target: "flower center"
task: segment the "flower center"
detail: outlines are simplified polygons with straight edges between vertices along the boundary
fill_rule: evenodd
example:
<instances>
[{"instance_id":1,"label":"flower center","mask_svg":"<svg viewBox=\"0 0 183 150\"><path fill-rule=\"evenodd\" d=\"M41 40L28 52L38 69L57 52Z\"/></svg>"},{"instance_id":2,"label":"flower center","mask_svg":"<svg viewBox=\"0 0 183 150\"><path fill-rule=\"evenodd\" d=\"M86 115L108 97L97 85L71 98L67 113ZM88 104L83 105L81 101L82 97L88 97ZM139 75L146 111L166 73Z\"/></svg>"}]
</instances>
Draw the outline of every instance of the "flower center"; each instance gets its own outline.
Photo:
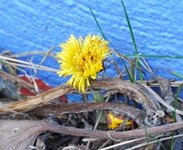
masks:
<instances>
[{"instance_id":1,"label":"flower center","mask_svg":"<svg viewBox=\"0 0 183 150\"><path fill-rule=\"evenodd\" d=\"M96 57L93 52L89 51L90 50L86 51L88 50L83 50L83 52L81 51L77 53L74 57L74 61L76 64L76 68L81 71L83 72L89 69L90 69L90 67L96 63Z\"/></svg>"}]
</instances>

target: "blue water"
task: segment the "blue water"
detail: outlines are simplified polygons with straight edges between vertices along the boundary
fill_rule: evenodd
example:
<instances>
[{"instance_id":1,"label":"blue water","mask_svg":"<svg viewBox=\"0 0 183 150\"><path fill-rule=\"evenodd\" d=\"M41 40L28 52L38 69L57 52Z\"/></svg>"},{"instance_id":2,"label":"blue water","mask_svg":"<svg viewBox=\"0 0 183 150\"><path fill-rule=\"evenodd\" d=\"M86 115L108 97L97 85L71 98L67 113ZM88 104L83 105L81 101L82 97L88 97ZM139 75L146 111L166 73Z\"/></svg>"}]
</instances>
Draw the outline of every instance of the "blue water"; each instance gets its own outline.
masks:
<instances>
[{"instance_id":1,"label":"blue water","mask_svg":"<svg viewBox=\"0 0 183 150\"><path fill-rule=\"evenodd\" d=\"M104 33L117 50L119 52L125 54L134 54L134 48L132 44L131 38L120 0L112 0L108 1L96 0L48 0L39 0L35 1L31 0L11 0L13 1L0 0L0 53L4 50L10 50L15 53L20 53L38 50L39 51L48 51L53 46L58 45L66 40L72 34L78 37L81 36L85 36L88 34L101 34L88 8L90 6L94 12L102 28ZM182 55L183 41L182 43L183 31L183 16L182 18L183 10L183 1L173 0L175 1L165 0L143 0L139 1L129 0L124 0L127 9L134 33L139 52L143 54L162 55ZM183 65L182 59L164 59L152 58L147 60L152 68L156 75L161 75L170 78L175 78L168 73L167 70L172 70L183 74L183 69L181 69ZM59 78L55 73L38 72L37 76L45 80L53 86L63 83L68 79ZM50 67L60 68L54 59L49 59L43 64ZM113 66L107 69L106 77L113 77L117 74ZM40 63L41 57L32 56L32 58L28 57L24 58L24 60L32 60L36 63ZM119 58L117 60L121 70L125 68ZM59 51L58 47L54 52L55 53ZM29 74L32 71L28 71Z\"/></svg>"}]
</instances>

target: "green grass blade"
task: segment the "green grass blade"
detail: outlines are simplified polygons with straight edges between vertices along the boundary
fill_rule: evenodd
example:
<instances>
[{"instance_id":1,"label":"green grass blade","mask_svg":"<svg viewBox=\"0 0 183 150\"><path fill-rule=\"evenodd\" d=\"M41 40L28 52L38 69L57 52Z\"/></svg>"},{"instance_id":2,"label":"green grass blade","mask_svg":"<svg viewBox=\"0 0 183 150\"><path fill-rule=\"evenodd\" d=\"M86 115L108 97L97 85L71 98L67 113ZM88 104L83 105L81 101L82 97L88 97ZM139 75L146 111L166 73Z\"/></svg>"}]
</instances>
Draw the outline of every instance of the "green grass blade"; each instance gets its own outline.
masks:
<instances>
[{"instance_id":1,"label":"green grass blade","mask_svg":"<svg viewBox=\"0 0 183 150\"><path fill-rule=\"evenodd\" d=\"M143 74L141 70L139 70L139 74L141 82L143 82ZM137 62L138 64L139 69L141 65L140 62L140 61Z\"/></svg>"},{"instance_id":2,"label":"green grass blade","mask_svg":"<svg viewBox=\"0 0 183 150\"><path fill-rule=\"evenodd\" d=\"M138 55L138 51L135 39L131 25L128 15L125 5L123 1L124 0L121 0L121 2L125 15L128 26L132 40L133 45L135 50L136 55L137 57ZM137 68L140 68L140 64L138 60L139 60L138 58L138 56L136 61L138 61L134 64L137 66L133 67L134 70L131 71L135 73L133 75L134 77L133 76L134 82L135 82L137 74ZM143 81L143 75L141 71L139 69L138 71L140 76L140 80Z\"/></svg>"},{"instance_id":3,"label":"green grass blade","mask_svg":"<svg viewBox=\"0 0 183 150\"><path fill-rule=\"evenodd\" d=\"M89 9L94 19L96 24L97 24L97 28L98 27L101 34L103 38L109 41L105 35L104 34L101 27L100 26L100 25L92 9L91 8L90 6ZM122 59L122 54L119 53L114 46L114 45L111 44L113 43L110 43L117 55L119 56L123 63L127 72L128 76L130 80L131 81L132 81L131 74L130 74L128 69L123 58Z\"/></svg>"},{"instance_id":4,"label":"green grass blade","mask_svg":"<svg viewBox=\"0 0 183 150\"><path fill-rule=\"evenodd\" d=\"M177 121L176 118L176 112L175 112L178 107L179 110L178 105L178 98L182 88L182 86L179 86L175 95L175 98L173 102L174 110L172 115L173 117L173 121L176 122ZM175 139L173 138L174 134L174 132L172 133L171 146L171 150L173 150L174 149Z\"/></svg>"},{"instance_id":5,"label":"green grass blade","mask_svg":"<svg viewBox=\"0 0 183 150\"><path fill-rule=\"evenodd\" d=\"M91 8L90 6L89 9L98 27L103 37L103 38L107 40L107 39L102 30L96 17L92 9Z\"/></svg>"},{"instance_id":6,"label":"green grass blade","mask_svg":"<svg viewBox=\"0 0 183 150\"><path fill-rule=\"evenodd\" d=\"M183 56L179 55L172 56L168 55L153 55L141 54L135 55L137 54L127 54L124 56L134 58L157 58L170 59L183 59Z\"/></svg>"},{"instance_id":7,"label":"green grass blade","mask_svg":"<svg viewBox=\"0 0 183 150\"><path fill-rule=\"evenodd\" d=\"M129 70L126 65L124 60L123 59L123 63L127 72L129 78L132 83L134 79L133 79L132 75L131 75Z\"/></svg>"},{"instance_id":8,"label":"green grass blade","mask_svg":"<svg viewBox=\"0 0 183 150\"><path fill-rule=\"evenodd\" d=\"M135 51L136 54L138 54L138 51L135 39L131 25L128 15L126 8L124 4L123 0L121 0L121 2L125 15L126 19L130 32L133 44Z\"/></svg>"},{"instance_id":9,"label":"green grass blade","mask_svg":"<svg viewBox=\"0 0 183 150\"><path fill-rule=\"evenodd\" d=\"M179 78L183 79L183 75L174 71L167 71L169 72L173 75Z\"/></svg>"}]
</instances>

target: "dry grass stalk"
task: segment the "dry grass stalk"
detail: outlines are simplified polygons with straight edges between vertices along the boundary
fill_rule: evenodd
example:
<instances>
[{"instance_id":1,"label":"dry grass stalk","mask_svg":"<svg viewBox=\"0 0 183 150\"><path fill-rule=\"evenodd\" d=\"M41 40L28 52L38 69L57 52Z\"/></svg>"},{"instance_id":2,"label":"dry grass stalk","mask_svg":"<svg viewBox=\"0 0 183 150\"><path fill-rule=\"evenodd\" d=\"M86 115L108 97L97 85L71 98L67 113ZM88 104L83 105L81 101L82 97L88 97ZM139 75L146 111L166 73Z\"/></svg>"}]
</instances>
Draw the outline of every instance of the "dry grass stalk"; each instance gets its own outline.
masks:
<instances>
[{"instance_id":1,"label":"dry grass stalk","mask_svg":"<svg viewBox=\"0 0 183 150\"><path fill-rule=\"evenodd\" d=\"M59 70L52 68L48 67L35 64L33 64L33 63L20 60L4 56L0 55L0 60L1 58L4 62L5 63L11 65L13 67L17 67L17 66L19 67L30 68L38 70L41 70L53 72L57 72Z\"/></svg>"}]
</instances>

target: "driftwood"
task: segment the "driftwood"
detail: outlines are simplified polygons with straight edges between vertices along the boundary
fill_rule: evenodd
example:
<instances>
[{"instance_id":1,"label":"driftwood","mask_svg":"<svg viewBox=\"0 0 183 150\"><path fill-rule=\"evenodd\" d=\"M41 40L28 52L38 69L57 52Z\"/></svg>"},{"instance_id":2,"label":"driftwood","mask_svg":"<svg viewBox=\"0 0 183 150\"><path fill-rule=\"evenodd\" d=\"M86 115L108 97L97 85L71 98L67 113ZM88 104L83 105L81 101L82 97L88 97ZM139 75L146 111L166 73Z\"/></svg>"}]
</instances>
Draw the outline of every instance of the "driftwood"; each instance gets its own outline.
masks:
<instances>
[{"instance_id":1,"label":"driftwood","mask_svg":"<svg viewBox=\"0 0 183 150\"><path fill-rule=\"evenodd\" d=\"M183 128L183 121L181 122L164 125L156 127L151 127L143 129L139 129L128 131L121 132L109 131L101 131L95 130L95 131L83 129L79 129L74 127L68 127L51 123L50 122L42 121L30 121L26 120L22 121L5 120L1 120L0 123L0 134L1 132L0 141L0 149L7 150L28 149L32 146L33 146L38 136L46 131L48 131L69 135L84 137L90 137L100 139L124 139L122 140L129 139L143 137L148 137L177 130Z\"/></svg>"},{"instance_id":2,"label":"driftwood","mask_svg":"<svg viewBox=\"0 0 183 150\"><path fill-rule=\"evenodd\" d=\"M158 95L152 89L145 85L137 84L133 84L127 81L119 80L105 80L101 81L92 81L91 84L92 87L101 89L112 90L128 96L132 98L143 105L146 112L150 114L154 113L158 110L160 106L158 104L160 103L166 107L170 110L175 112L181 115L183 115L183 111L176 109L170 105L168 104ZM6 104L6 107L1 106L0 111L0 113L8 113L8 110L11 110L19 112L24 112L29 111L42 106L46 104L54 99L59 97L59 96L67 94L69 91L74 90L70 87L61 85L48 91L30 98L16 102L13 102ZM8 107L9 109L6 108Z\"/></svg>"},{"instance_id":3,"label":"driftwood","mask_svg":"<svg viewBox=\"0 0 183 150\"><path fill-rule=\"evenodd\" d=\"M96 131L63 126L44 121L35 121L21 120L17 121L9 120L0 120L0 131L1 135L0 140L0 149L28 149L33 146L38 136L46 131L54 132L69 135L83 137L90 137L100 139L131 139L141 137L146 137L160 134L181 129L183 128L183 121L171 124L154 127L147 127L144 129L137 129L129 131L122 132L108 131ZM131 107L126 105L120 106L117 104L113 103L113 106L111 103L85 104L62 105L54 107L53 109L53 105L47 104L54 99L63 95L64 95L73 90L71 87L62 85L52 89L48 91L33 97L23 100L16 102L12 102L5 104L3 103L0 108L0 113L3 114L18 112L19 113L28 112L32 111L32 114L36 113L46 115L52 113L57 115L67 113L73 113L82 112L99 109L103 109L116 110L130 117L136 121L140 125L142 121L142 111L135 108L132 109ZM170 110L182 115L183 115L182 111L176 109L169 104L168 104L161 98L151 89L145 85L142 85L137 83L133 84L127 81L119 80L104 80L100 81L92 81L91 84L92 88L102 89L116 93L120 93L128 96L129 97L142 104L146 112L150 114L157 112L160 108L159 102L162 104ZM79 107L74 107L77 105Z\"/></svg>"},{"instance_id":4,"label":"driftwood","mask_svg":"<svg viewBox=\"0 0 183 150\"><path fill-rule=\"evenodd\" d=\"M109 103L103 102L96 102L94 103L89 103L85 104L81 103L70 104L56 105L48 104L50 105L45 105L40 108L34 109L34 110L29 112L30 115L41 117L48 117L50 113L51 114L55 114L53 115L58 116L61 114L72 113L78 113L91 111L96 110L110 110L115 111L122 114L127 116L133 119L139 125L137 126L141 126L143 125L144 111L133 107L122 103L107 102Z\"/></svg>"},{"instance_id":5,"label":"driftwood","mask_svg":"<svg viewBox=\"0 0 183 150\"><path fill-rule=\"evenodd\" d=\"M147 113L152 114L152 113L157 111L160 106L159 107L159 103L160 103L173 112L177 113L178 114L183 115L183 111L179 110L168 104L155 92L149 87L145 85L136 83L134 84L131 83L123 80L115 79L117 80L113 80L107 81L109 80L98 81L94 81L92 82L92 86L95 88L101 88L103 89L116 91L120 93L125 94L128 96L132 98L136 101L142 104L147 112Z\"/></svg>"},{"instance_id":6,"label":"driftwood","mask_svg":"<svg viewBox=\"0 0 183 150\"><path fill-rule=\"evenodd\" d=\"M154 102L151 102L151 100L149 96L152 93L148 94L146 93L148 92L144 92L137 84L133 84L129 82L120 80L111 80L113 81L107 80L103 80L105 81L92 81L92 87L97 88L110 90L113 89L119 91L119 92L128 96L132 98L143 105L145 110L147 111L151 110L154 111L158 110L158 108ZM18 112L24 112L29 111L41 106L62 95L64 95L73 89L70 87L61 85L48 91L33 97L23 100L18 101L20 102L13 102L6 104L6 108L7 106L8 108ZM0 113L7 113L7 109L2 107L0 109ZM155 97L154 100L156 100Z\"/></svg>"},{"instance_id":7,"label":"driftwood","mask_svg":"<svg viewBox=\"0 0 183 150\"><path fill-rule=\"evenodd\" d=\"M24 100L21 100L17 102L12 102L5 104L5 107L1 106L0 109L0 113L7 113L11 110L18 112L26 112L32 110L45 104L46 104L54 99L66 94L71 90L71 87L60 85L62 86L59 86L50 90L35 96ZM9 109L7 109L8 107Z\"/></svg>"},{"instance_id":8,"label":"driftwood","mask_svg":"<svg viewBox=\"0 0 183 150\"><path fill-rule=\"evenodd\" d=\"M143 89L141 85L140 87L140 84L134 84L123 80L116 79L114 80L93 81L92 83L92 87L94 88L97 88L109 90L115 91L128 96L129 97L133 99L139 103L141 103L146 111L151 111L155 112L157 111L159 106L157 106L158 104L158 102L155 97L151 96L152 95L151 93L146 90L148 89Z\"/></svg>"}]
</instances>

